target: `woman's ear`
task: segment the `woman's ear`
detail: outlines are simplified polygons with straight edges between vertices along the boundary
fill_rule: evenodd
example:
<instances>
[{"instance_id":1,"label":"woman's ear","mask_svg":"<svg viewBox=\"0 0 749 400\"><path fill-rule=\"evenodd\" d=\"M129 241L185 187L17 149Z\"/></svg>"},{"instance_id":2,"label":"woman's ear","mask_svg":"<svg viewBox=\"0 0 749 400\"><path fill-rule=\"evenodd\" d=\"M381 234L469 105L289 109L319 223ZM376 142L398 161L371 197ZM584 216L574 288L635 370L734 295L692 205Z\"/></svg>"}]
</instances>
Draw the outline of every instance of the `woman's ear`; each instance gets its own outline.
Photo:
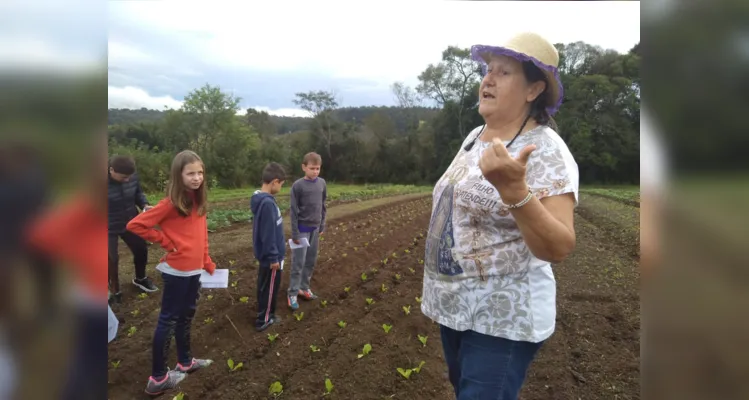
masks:
<instances>
[{"instance_id":1,"label":"woman's ear","mask_svg":"<svg viewBox=\"0 0 749 400\"><path fill-rule=\"evenodd\" d=\"M543 93L546 88L546 82L542 80L535 82L530 85L529 86L528 94L526 100L528 103L532 103L537 97Z\"/></svg>"}]
</instances>

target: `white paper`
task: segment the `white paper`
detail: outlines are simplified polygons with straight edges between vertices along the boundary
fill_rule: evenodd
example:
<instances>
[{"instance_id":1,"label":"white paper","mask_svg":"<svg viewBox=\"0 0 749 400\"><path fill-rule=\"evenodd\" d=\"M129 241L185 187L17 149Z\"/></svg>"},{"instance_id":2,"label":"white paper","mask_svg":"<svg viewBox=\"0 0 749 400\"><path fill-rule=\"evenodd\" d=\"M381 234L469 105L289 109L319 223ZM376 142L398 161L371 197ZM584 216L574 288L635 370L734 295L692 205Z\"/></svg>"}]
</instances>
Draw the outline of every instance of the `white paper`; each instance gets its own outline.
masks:
<instances>
[{"instance_id":1,"label":"white paper","mask_svg":"<svg viewBox=\"0 0 749 400\"><path fill-rule=\"evenodd\" d=\"M282 260L280 264L280 269L282 272L284 265L284 260Z\"/></svg>"},{"instance_id":2,"label":"white paper","mask_svg":"<svg viewBox=\"0 0 749 400\"><path fill-rule=\"evenodd\" d=\"M293 239L289 239L289 245L292 250L305 247L309 247L311 245L306 237L304 237L299 240L300 244L296 245L293 241Z\"/></svg>"},{"instance_id":3,"label":"white paper","mask_svg":"<svg viewBox=\"0 0 749 400\"><path fill-rule=\"evenodd\" d=\"M207 271L203 270L201 272L200 281L203 288L228 288L229 269L215 269L214 274L210 275Z\"/></svg>"}]
</instances>

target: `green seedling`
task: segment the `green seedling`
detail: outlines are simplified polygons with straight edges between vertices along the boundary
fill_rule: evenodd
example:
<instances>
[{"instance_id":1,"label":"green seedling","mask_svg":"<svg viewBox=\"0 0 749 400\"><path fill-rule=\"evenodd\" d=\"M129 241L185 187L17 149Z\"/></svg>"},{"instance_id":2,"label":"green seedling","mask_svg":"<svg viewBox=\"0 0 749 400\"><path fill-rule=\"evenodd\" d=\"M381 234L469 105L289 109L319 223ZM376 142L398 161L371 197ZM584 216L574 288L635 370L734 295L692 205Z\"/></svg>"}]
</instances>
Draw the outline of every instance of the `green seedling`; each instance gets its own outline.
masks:
<instances>
[{"instance_id":1,"label":"green seedling","mask_svg":"<svg viewBox=\"0 0 749 400\"><path fill-rule=\"evenodd\" d=\"M422 301L422 297L415 297L415 299L417 303L421 303Z\"/></svg>"},{"instance_id":2,"label":"green seedling","mask_svg":"<svg viewBox=\"0 0 749 400\"><path fill-rule=\"evenodd\" d=\"M387 257L383 259L382 262L383 265L387 265L388 261L388 258Z\"/></svg>"},{"instance_id":3,"label":"green seedling","mask_svg":"<svg viewBox=\"0 0 749 400\"><path fill-rule=\"evenodd\" d=\"M269 394L275 397L277 397L281 395L283 391L283 386L280 382L276 381L271 384L269 388Z\"/></svg>"},{"instance_id":4,"label":"green seedling","mask_svg":"<svg viewBox=\"0 0 749 400\"><path fill-rule=\"evenodd\" d=\"M413 371L412 369L404 369L399 367L397 370L405 379L409 379Z\"/></svg>"},{"instance_id":5,"label":"green seedling","mask_svg":"<svg viewBox=\"0 0 749 400\"><path fill-rule=\"evenodd\" d=\"M229 260L230 267L231 265L232 267L235 263L235 260Z\"/></svg>"},{"instance_id":6,"label":"green seedling","mask_svg":"<svg viewBox=\"0 0 749 400\"><path fill-rule=\"evenodd\" d=\"M316 346L314 345L310 345L309 347L311 351L311 352L315 353L313 352L318 352L321 350Z\"/></svg>"},{"instance_id":7,"label":"green seedling","mask_svg":"<svg viewBox=\"0 0 749 400\"><path fill-rule=\"evenodd\" d=\"M386 334L392 329L392 325L383 324L382 327Z\"/></svg>"},{"instance_id":8,"label":"green seedling","mask_svg":"<svg viewBox=\"0 0 749 400\"><path fill-rule=\"evenodd\" d=\"M420 259L419 262L420 265L423 265L424 264L424 260L422 259Z\"/></svg>"},{"instance_id":9,"label":"green seedling","mask_svg":"<svg viewBox=\"0 0 749 400\"><path fill-rule=\"evenodd\" d=\"M418 367L413 368L413 371L417 373L421 373L420 372L422 368L425 364L425 361L421 361Z\"/></svg>"},{"instance_id":10,"label":"green seedling","mask_svg":"<svg viewBox=\"0 0 749 400\"><path fill-rule=\"evenodd\" d=\"M131 337L137 332L137 328L135 326L131 326L128 330L127 336L130 337Z\"/></svg>"},{"instance_id":11,"label":"green seedling","mask_svg":"<svg viewBox=\"0 0 749 400\"><path fill-rule=\"evenodd\" d=\"M347 323L343 321L339 321L337 325L341 328L343 329L344 328L347 326Z\"/></svg>"},{"instance_id":12,"label":"green seedling","mask_svg":"<svg viewBox=\"0 0 749 400\"><path fill-rule=\"evenodd\" d=\"M363 350L362 354L359 354L358 357L359 359L362 358L370 353L372 349L372 346L368 343L363 346Z\"/></svg>"},{"instance_id":13,"label":"green seedling","mask_svg":"<svg viewBox=\"0 0 749 400\"><path fill-rule=\"evenodd\" d=\"M238 284L238 281L235 281L231 283L231 286L232 288L236 288Z\"/></svg>"},{"instance_id":14,"label":"green seedling","mask_svg":"<svg viewBox=\"0 0 749 400\"><path fill-rule=\"evenodd\" d=\"M134 309L136 310L131 311L131 315L135 317L139 315L140 311L138 309Z\"/></svg>"},{"instance_id":15,"label":"green seedling","mask_svg":"<svg viewBox=\"0 0 749 400\"><path fill-rule=\"evenodd\" d=\"M411 306L409 305L407 306L403 306L402 308L405 314L407 315L411 314L410 313Z\"/></svg>"},{"instance_id":16,"label":"green seedling","mask_svg":"<svg viewBox=\"0 0 749 400\"><path fill-rule=\"evenodd\" d=\"M409 266L409 271L413 274L417 273L416 272L414 268L410 268Z\"/></svg>"},{"instance_id":17,"label":"green seedling","mask_svg":"<svg viewBox=\"0 0 749 400\"><path fill-rule=\"evenodd\" d=\"M249 297L245 296L243 297L242 297L238 300L242 303L248 303L249 299Z\"/></svg>"},{"instance_id":18,"label":"green seedling","mask_svg":"<svg viewBox=\"0 0 749 400\"><path fill-rule=\"evenodd\" d=\"M381 286L381 292L385 293L385 291L386 293L388 289L384 283Z\"/></svg>"},{"instance_id":19,"label":"green seedling","mask_svg":"<svg viewBox=\"0 0 749 400\"><path fill-rule=\"evenodd\" d=\"M204 320L205 325L206 324L210 324L214 322L213 318L209 317Z\"/></svg>"},{"instance_id":20,"label":"green seedling","mask_svg":"<svg viewBox=\"0 0 749 400\"><path fill-rule=\"evenodd\" d=\"M184 393L181 392L179 393L174 397L173 396L173 400L184 400Z\"/></svg>"},{"instance_id":21,"label":"green seedling","mask_svg":"<svg viewBox=\"0 0 749 400\"><path fill-rule=\"evenodd\" d=\"M232 359L228 359L227 362L228 368L229 366L230 371L236 371L241 368L242 368L243 364L244 363L240 362L236 364L235 363Z\"/></svg>"},{"instance_id":22,"label":"green seedling","mask_svg":"<svg viewBox=\"0 0 749 400\"><path fill-rule=\"evenodd\" d=\"M350 291L350 287L344 287L344 292L348 293Z\"/></svg>"},{"instance_id":23,"label":"green seedling","mask_svg":"<svg viewBox=\"0 0 749 400\"><path fill-rule=\"evenodd\" d=\"M114 369L117 369L119 366L121 362L121 360L117 360L119 361L115 361L111 362L111 366L112 365Z\"/></svg>"},{"instance_id":24,"label":"green seedling","mask_svg":"<svg viewBox=\"0 0 749 400\"><path fill-rule=\"evenodd\" d=\"M140 299L146 299L148 296L148 294L146 293L142 293L137 296Z\"/></svg>"},{"instance_id":25,"label":"green seedling","mask_svg":"<svg viewBox=\"0 0 749 400\"><path fill-rule=\"evenodd\" d=\"M424 237L422 232L421 234L420 232L420 237L423 238Z\"/></svg>"},{"instance_id":26,"label":"green seedling","mask_svg":"<svg viewBox=\"0 0 749 400\"><path fill-rule=\"evenodd\" d=\"M401 277L401 275L399 274L395 274L395 277L396 281L400 281Z\"/></svg>"},{"instance_id":27,"label":"green seedling","mask_svg":"<svg viewBox=\"0 0 749 400\"><path fill-rule=\"evenodd\" d=\"M378 269L373 267L371 270L372 273L375 274L380 271Z\"/></svg>"},{"instance_id":28,"label":"green seedling","mask_svg":"<svg viewBox=\"0 0 749 400\"><path fill-rule=\"evenodd\" d=\"M272 343L278 338L279 334L275 333L277 334L268 334L267 336L268 340Z\"/></svg>"},{"instance_id":29,"label":"green seedling","mask_svg":"<svg viewBox=\"0 0 749 400\"><path fill-rule=\"evenodd\" d=\"M408 254L411 252L407 249L406 249L403 251L407 254Z\"/></svg>"},{"instance_id":30,"label":"green seedling","mask_svg":"<svg viewBox=\"0 0 749 400\"><path fill-rule=\"evenodd\" d=\"M321 303L320 303L323 308L325 308L326 307L328 303L327 300L322 300Z\"/></svg>"},{"instance_id":31,"label":"green seedling","mask_svg":"<svg viewBox=\"0 0 749 400\"><path fill-rule=\"evenodd\" d=\"M422 343L423 347L426 347L426 343L427 343L428 336L417 335L420 342Z\"/></svg>"},{"instance_id":32,"label":"green seedling","mask_svg":"<svg viewBox=\"0 0 749 400\"><path fill-rule=\"evenodd\" d=\"M328 377L325 381L325 385L326 393L323 395L327 395L331 394L334 388L334 386L329 378Z\"/></svg>"},{"instance_id":33,"label":"green seedling","mask_svg":"<svg viewBox=\"0 0 749 400\"><path fill-rule=\"evenodd\" d=\"M231 275L236 275L237 272L235 270L231 270L229 271Z\"/></svg>"},{"instance_id":34,"label":"green seedling","mask_svg":"<svg viewBox=\"0 0 749 400\"><path fill-rule=\"evenodd\" d=\"M299 312L301 313L295 313L293 314L297 321L301 321L304 316L304 312Z\"/></svg>"},{"instance_id":35,"label":"green seedling","mask_svg":"<svg viewBox=\"0 0 749 400\"><path fill-rule=\"evenodd\" d=\"M367 277L366 273L362 273L361 275L361 279L364 283L367 279Z\"/></svg>"},{"instance_id":36,"label":"green seedling","mask_svg":"<svg viewBox=\"0 0 749 400\"><path fill-rule=\"evenodd\" d=\"M208 295L207 298L207 300L212 300L214 296L212 295Z\"/></svg>"},{"instance_id":37,"label":"green seedling","mask_svg":"<svg viewBox=\"0 0 749 400\"><path fill-rule=\"evenodd\" d=\"M369 306L370 305L371 305L375 303L374 299L370 298L366 298L365 300Z\"/></svg>"},{"instance_id":38,"label":"green seedling","mask_svg":"<svg viewBox=\"0 0 749 400\"><path fill-rule=\"evenodd\" d=\"M397 253L395 252L393 252L391 256L393 257L391 258L397 258Z\"/></svg>"}]
</instances>

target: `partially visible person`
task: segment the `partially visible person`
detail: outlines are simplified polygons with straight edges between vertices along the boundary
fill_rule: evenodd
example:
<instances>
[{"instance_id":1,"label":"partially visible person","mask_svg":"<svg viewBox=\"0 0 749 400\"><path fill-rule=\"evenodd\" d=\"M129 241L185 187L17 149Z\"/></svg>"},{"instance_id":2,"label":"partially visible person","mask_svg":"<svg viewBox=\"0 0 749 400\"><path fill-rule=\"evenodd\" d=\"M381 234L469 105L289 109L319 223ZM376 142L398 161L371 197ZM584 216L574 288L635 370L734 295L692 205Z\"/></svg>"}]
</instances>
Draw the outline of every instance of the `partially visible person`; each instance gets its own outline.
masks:
<instances>
[{"instance_id":1,"label":"partially visible person","mask_svg":"<svg viewBox=\"0 0 749 400\"><path fill-rule=\"evenodd\" d=\"M119 280L119 254L118 250L119 237L123 240L133 254L135 270L135 275L132 282L136 287L145 292L154 292L158 289L151 279L147 277L146 272L148 253L148 245L144 240L126 229L127 223L139 213L138 208L144 211L151 209L146 197L141 188L136 172L135 162L130 156L115 155L110 158L108 173L108 212L109 226L108 245L109 281L112 294L111 303L119 303L122 299Z\"/></svg>"},{"instance_id":2,"label":"partially visible person","mask_svg":"<svg viewBox=\"0 0 749 400\"><path fill-rule=\"evenodd\" d=\"M254 255L259 263L257 285L257 292L258 310L255 322L256 331L263 331L281 319L275 315L277 294L280 286L282 266L286 250L282 215L274 196L279 193L285 181L286 177L283 167L276 163L269 163L264 169L262 175L262 186L260 190L255 191L251 199L251 210L253 217L253 247Z\"/></svg>"},{"instance_id":3,"label":"partially visible person","mask_svg":"<svg viewBox=\"0 0 749 400\"><path fill-rule=\"evenodd\" d=\"M74 308L75 326L73 350L69 365L65 372L68 376L61 399L66 400L82 400L107 398L107 370L101 366L107 363L107 346L101 339L108 333L102 319L108 294L107 283L107 269L103 262L107 244L104 234L107 228L106 211L107 204L103 201L105 184L100 169L106 161L106 134L97 137L90 158L94 164L87 175L84 188L63 203L43 213L28 228L25 236L30 246L52 260L55 264L68 267L72 273L72 286L75 297Z\"/></svg>"},{"instance_id":4,"label":"partially visible person","mask_svg":"<svg viewBox=\"0 0 749 400\"><path fill-rule=\"evenodd\" d=\"M291 188L290 199L290 210L292 234L292 239L295 244L300 244L302 239L307 239L310 245L292 250L292 267L287 299L289 307L293 310L298 310L298 295L307 300L313 300L318 298L309 287L317 259L319 246L319 239L325 228L327 189L325 180L319 177L322 161L319 154L312 152L304 156L302 166L305 176L294 182Z\"/></svg>"},{"instance_id":5,"label":"partially visible person","mask_svg":"<svg viewBox=\"0 0 749 400\"><path fill-rule=\"evenodd\" d=\"M478 399L517 400L527 371L542 345L554 332L556 315L556 285L552 265L562 262L575 247L574 209L578 201L579 174L577 165L568 148L557 132L552 116L562 103L562 87L558 71L559 56L554 46L536 33L523 33L512 38L502 46L475 45L471 50L472 58L481 64L485 72L479 88L479 112L486 123L471 132L463 143L454 160L436 184L433 193L433 211L426 241L422 313L439 324L448 374L458 400Z\"/></svg>"},{"instance_id":6,"label":"partially visible person","mask_svg":"<svg viewBox=\"0 0 749 400\"><path fill-rule=\"evenodd\" d=\"M656 126L646 108L642 107L640 121L640 208L640 265L643 276L649 275L654 267L660 263L661 245L660 239L664 205L667 192L666 166L664 149L656 131Z\"/></svg>"},{"instance_id":7,"label":"partially visible person","mask_svg":"<svg viewBox=\"0 0 749 400\"><path fill-rule=\"evenodd\" d=\"M153 339L153 359L152 370L145 391L148 395L158 395L177 386L190 373L211 365L213 360L193 358L191 353L190 332L200 293L200 271L205 270L212 275L216 267L209 254L207 222L207 192L204 179L205 168L202 159L193 151L185 150L176 155L172 163L166 198L162 199L155 207L138 215L127 224L127 229L147 241L160 244L163 249L167 251L156 268L161 271L164 285L160 312ZM178 363L173 371L167 367L167 356L173 336L176 343Z\"/></svg>"},{"instance_id":8,"label":"partially visible person","mask_svg":"<svg viewBox=\"0 0 749 400\"><path fill-rule=\"evenodd\" d=\"M37 315L41 321L56 315L56 274L51 260L44 254L27 245L23 239L23 231L31 221L44 211L48 204L50 196L49 184L39 150L30 144L19 142L0 146L0 281L12 286L12 274L5 268L16 262L28 265L36 282L35 292L39 301ZM7 290L0 290L1 293L9 294Z\"/></svg>"}]
</instances>

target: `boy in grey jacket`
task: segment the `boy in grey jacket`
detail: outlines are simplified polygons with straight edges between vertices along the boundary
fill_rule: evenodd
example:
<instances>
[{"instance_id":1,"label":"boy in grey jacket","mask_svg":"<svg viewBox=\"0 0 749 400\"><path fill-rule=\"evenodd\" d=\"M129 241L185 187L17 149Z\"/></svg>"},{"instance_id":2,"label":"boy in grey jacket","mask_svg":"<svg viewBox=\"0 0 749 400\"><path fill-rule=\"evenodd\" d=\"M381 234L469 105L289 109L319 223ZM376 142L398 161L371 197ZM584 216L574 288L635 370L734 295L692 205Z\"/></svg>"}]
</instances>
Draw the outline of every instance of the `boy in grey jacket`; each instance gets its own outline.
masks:
<instances>
[{"instance_id":1,"label":"boy in grey jacket","mask_svg":"<svg viewBox=\"0 0 749 400\"><path fill-rule=\"evenodd\" d=\"M318 298L310 289L310 282L318 255L319 239L325 228L326 207L325 203L327 195L325 180L319 177L322 162L319 153L309 153L304 156L302 166L305 176L295 181L291 188L290 197L290 209L292 233L292 239L295 244L300 244L305 237L308 241L310 246L292 249L292 266L288 294L288 305L293 311L298 309L298 295L307 300L313 300Z\"/></svg>"}]
</instances>

